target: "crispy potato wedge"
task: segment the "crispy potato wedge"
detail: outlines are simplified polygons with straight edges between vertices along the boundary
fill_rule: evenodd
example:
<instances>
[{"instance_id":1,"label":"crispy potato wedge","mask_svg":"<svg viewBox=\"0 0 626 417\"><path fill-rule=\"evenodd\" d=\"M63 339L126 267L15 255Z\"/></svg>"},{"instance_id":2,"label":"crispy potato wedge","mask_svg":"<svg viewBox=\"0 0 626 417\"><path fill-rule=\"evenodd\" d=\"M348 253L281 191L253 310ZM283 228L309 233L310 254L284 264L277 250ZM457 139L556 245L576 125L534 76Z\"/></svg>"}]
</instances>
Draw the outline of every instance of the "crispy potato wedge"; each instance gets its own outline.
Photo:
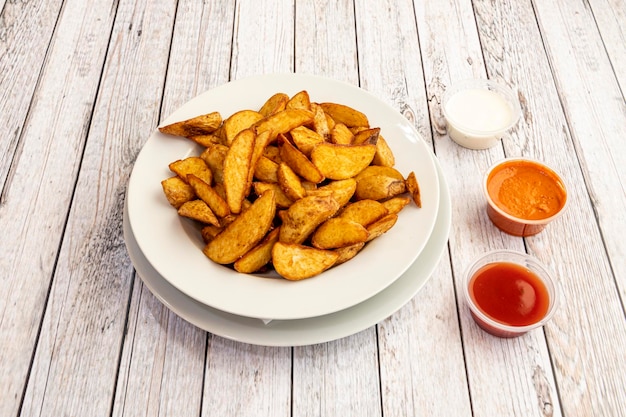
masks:
<instances>
[{"instance_id":1,"label":"crispy potato wedge","mask_svg":"<svg viewBox=\"0 0 626 417\"><path fill-rule=\"evenodd\" d=\"M342 123L337 123L332 130L330 134L330 142L336 144L344 145L348 145L352 144L354 138L354 134Z\"/></svg>"},{"instance_id":2,"label":"crispy potato wedge","mask_svg":"<svg viewBox=\"0 0 626 417\"><path fill-rule=\"evenodd\" d=\"M224 145L231 146L232 143L237 135L242 131L248 129L258 122L263 119L263 115L261 113L251 110L242 110L235 113L226 119L223 124L223 133L225 141Z\"/></svg>"},{"instance_id":3,"label":"crispy potato wedge","mask_svg":"<svg viewBox=\"0 0 626 417\"><path fill-rule=\"evenodd\" d=\"M178 214L183 217L189 218L200 222L206 224L210 224L215 226L219 226L220 222L212 211L209 207L204 201L197 199L183 203L178 210Z\"/></svg>"},{"instance_id":4,"label":"crispy potato wedge","mask_svg":"<svg viewBox=\"0 0 626 417\"><path fill-rule=\"evenodd\" d=\"M334 249L368 241L369 233L365 227L354 221L345 218L335 217L327 220L318 227L312 235L311 240L311 244L315 247L321 249Z\"/></svg>"},{"instance_id":5,"label":"crispy potato wedge","mask_svg":"<svg viewBox=\"0 0 626 417\"><path fill-rule=\"evenodd\" d=\"M196 143L206 148L214 144L219 144L221 143L221 139L213 134L203 134L205 135L200 135L190 136L189 139L190 139Z\"/></svg>"},{"instance_id":6,"label":"crispy potato wedge","mask_svg":"<svg viewBox=\"0 0 626 417\"><path fill-rule=\"evenodd\" d=\"M278 170L279 164L266 157L262 155L257 162L254 172L254 178L260 181L267 182L278 183Z\"/></svg>"},{"instance_id":7,"label":"crispy potato wedge","mask_svg":"<svg viewBox=\"0 0 626 417\"><path fill-rule=\"evenodd\" d=\"M334 125L334 121L330 120L332 122L332 126L329 122L329 118L324 111L321 106L316 103L311 103L311 110L314 114L313 121L313 130L321 136L326 140L329 138L332 129Z\"/></svg>"},{"instance_id":8,"label":"crispy potato wedge","mask_svg":"<svg viewBox=\"0 0 626 417\"><path fill-rule=\"evenodd\" d=\"M311 103L310 99L309 94L306 90L304 90L297 93L292 97L289 100L286 104L286 109L298 109L311 110Z\"/></svg>"},{"instance_id":9,"label":"crispy potato wedge","mask_svg":"<svg viewBox=\"0 0 626 417\"><path fill-rule=\"evenodd\" d=\"M211 186L192 174L187 175L189 184L193 189L197 197L206 203L212 211L217 217L225 217L231 213L228 205L226 202Z\"/></svg>"},{"instance_id":10,"label":"crispy potato wedge","mask_svg":"<svg viewBox=\"0 0 626 417\"><path fill-rule=\"evenodd\" d=\"M373 165L377 165L381 166L392 167L395 165L395 157L392 151L387 142L382 135L379 135L376 144L376 153L372 162Z\"/></svg>"},{"instance_id":11,"label":"crispy potato wedge","mask_svg":"<svg viewBox=\"0 0 626 417\"><path fill-rule=\"evenodd\" d=\"M370 175L363 178L357 179L357 184L354 196L356 200L370 199L379 201L394 197L406 192L406 186L404 180L401 180L383 175Z\"/></svg>"},{"instance_id":12,"label":"crispy potato wedge","mask_svg":"<svg viewBox=\"0 0 626 417\"><path fill-rule=\"evenodd\" d=\"M296 201L283 213L281 231L279 240L284 243L291 243L300 244L304 242L318 226L336 213L340 207L336 200L331 195L325 196L308 196Z\"/></svg>"},{"instance_id":13,"label":"crispy potato wedge","mask_svg":"<svg viewBox=\"0 0 626 417\"><path fill-rule=\"evenodd\" d=\"M346 205L340 213L339 217L356 222L365 227L378 220L388 214L387 208L381 203L375 200L365 199L358 201Z\"/></svg>"},{"instance_id":14,"label":"crispy potato wedge","mask_svg":"<svg viewBox=\"0 0 626 417\"><path fill-rule=\"evenodd\" d=\"M406 187L411 194L414 201L417 207L421 208L421 197L420 188L414 172L412 170L408 176L405 182L406 183Z\"/></svg>"},{"instance_id":15,"label":"crispy potato wedge","mask_svg":"<svg viewBox=\"0 0 626 417\"><path fill-rule=\"evenodd\" d=\"M367 116L361 112L349 106L337 103L331 103L327 102L325 103L320 103L320 105L326 114L330 115L336 123L342 123L348 127L369 127L369 122Z\"/></svg>"},{"instance_id":16,"label":"crispy potato wedge","mask_svg":"<svg viewBox=\"0 0 626 417\"><path fill-rule=\"evenodd\" d=\"M339 256L335 263L334 267L335 266L342 264L355 257L365 245L365 242L361 242L356 244L340 248L335 249L334 252L338 254Z\"/></svg>"},{"instance_id":17,"label":"crispy potato wedge","mask_svg":"<svg viewBox=\"0 0 626 417\"><path fill-rule=\"evenodd\" d=\"M321 143L325 142L324 137L312 130L304 126L300 126L291 130L290 133L292 140L294 144L302 153L308 157L315 146Z\"/></svg>"},{"instance_id":18,"label":"crispy potato wedge","mask_svg":"<svg viewBox=\"0 0 626 417\"><path fill-rule=\"evenodd\" d=\"M220 226L216 226L211 224L208 224L201 229L201 235L204 243L207 244L212 240L220 233L223 231L224 227Z\"/></svg>"},{"instance_id":19,"label":"crispy potato wedge","mask_svg":"<svg viewBox=\"0 0 626 417\"><path fill-rule=\"evenodd\" d=\"M389 230L394 226L398 219L398 214L389 214L368 226L367 229L370 235L367 240L368 242L380 236L385 233Z\"/></svg>"},{"instance_id":20,"label":"crispy potato wedge","mask_svg":"<svg viewBox=\"0 0 626 417\"><path fill-rule=\"evenodd\" d=\"M210 185L212 182L212 172L202 158L194 156L175 161L169 164L169 169L180 177L183 181L187 182L187 174L193 174Z\"/></svg>"},{"instance_id":21,"label":"crispy potato wedge","mask_svg":"<svg viewBox=\"0 0 626 417\"><path fill-rule=\"evenodd\" d=\"M265 118L256 123L254 127L255 127L257 134L267 130L271 132L271 142L280 134L284 134L297 127L312 121L314 115L311 111L302 109L286 109Z\"/></svg>"},{"instance_id":22,"label":"crispy potato wedge","mask_svg":"<svg viewBox=\"0 0 626 417\"><path fill-rule=\"evenodd\" d=\"M223 184L223 168L224 160L228 151L228 147L224 145L220 144L213 144L206 149L201 153L200 158L204 160L207 165L210 169L212 173L214 183L219 184Z\"/></svg>"},{"instance_id":23,"label":"crispy potato wedge","mask_svg":"<svg viewBox=\"0 0 626 417\"><path fill-rule=\"evenodd\" d=\"M279 147L281 160L287 164L293 171L303 178L314 183L319 183L323 181L324 177L316 166L300 151L296 148L286 139L284 135L280 135L278 138L278 145Z\"/></svg>"},{"instance_id":24,"label":"crispy potato wedge","mask_svg":"<svg viewBox=\"0 0 626 417\"><path fill-rule=\"evenodd\" d=\"M404 180L404 176L396 169L392 167L380 166L374 165L370 165L357 175L357 180L362 179L366 177L371 175L376 176L386 176L394 178L400 180Z\"/></svg>"},{"instance_id":25,"label":"crispy potato wedge","mask_svg":"<svg viewBox=\"0 0 626 417\"><path fill-rule=\"evenodd\" d=\"M250 168L248 178L249 184L253 180L256 169L257 164L259 160L263 155L264 150L268 144L270 139L270 133L268 130L257 135L254 142L254 147L253 152L251 157Z\"/></svg>"},{"instance_id":26,"label":"crispy potato wedge","mask_svg":"<svg viewBox=\"0 0 626 417\"><path fill-rule=\"evenodd\" d=\"M352 143L355 145L366 144L371 144L376 145L377 141L378 141L380 132L380 128L371 128L367 129L361 129L356 133L354 134L354 138Z\"/></svg>"},{"instance_id":27,"label":"crispy potato wedge","mask_svg":"<svg viewBox=\"0 0 626 417\"><path fill-rule=\"evenodd\" d=\"M262 106L259 111L262 115L266 118L283 110L286 108L286 105L289 100L289 96L284 93L280 92L271 96Z\"/></svg>"},{"instance_id":28,"label":"crispy potato wedge","mask_svg":"<svg viewBox=\"0 0 626 417\"><path fill-rule=\"evenodd\" d=\"M165 180L161 181L162 188L167 199L170 204L177 209L186 202L190 201L196 197L193 188L176 175Z\"/></svg>"},{"instance_id":29,"label":"crispy potato wedge","mask_svg":"<svg viewBox=\"0 0 626 417\"><path fill-rule=\"evenodd\" d=\"M164 126L158 128L161 133L185 137L189 137L201 135L210 134L217 130L222 123L222 118L219 112L212 112L210 113L201 115L182 121L177 122Z\"/></svg>"},{"instance_id":30,"label":"crispy potato wedge","mask_svg":"<svg viewBox=\"0 0 626 417\"><path fill-rule=\"evenodd\" d=\"M332 181L324 186L313 189L307 189L307 195L327 196L330 195L339 203L340 207L345 206L350 201L356 190L356 181L353 177L343 180Z\"/></svg>"},{"instance_id":31,"label":"crispy potato wedge","mask_svg":"<svg viewBox=\"0 0 626 417\"><path fill-rule=\"evenodd\" d=\"M204 247L203 253L210 259L219 264L231 264L237 260L260 242L267 233L272 225L276 211L275 196L273 191L267 191L252 204L251 207L238 216L219 234Z\"/></svg>"},{"instance_id":32,"label":"crispy potato wedge","mask_svg":"<svg viewBox=\"0 0 626 417\"><path fill-rule=\"evenodd\" d=\"M242 131L237 135L229 149L224 160L224 167L223 171L224 181L224 188L226 192L226 200L232 213L237 214L241 212L242 203L249 191L251 184L249 180L249 173L256 135L252 129L247 129Z\"/></svg>"},{"instance_id":33,"label":"crispy potato wedge","mask_svg":"<svg viewBox=\"0 0 626 417\"><path fill-rule=\"evenodd\" d=\"M355 145L338 145L326 142L316 146L311 153L311 160L324 177L335 180L340 180L354 177L363 170L371 163L376 151L376 146L371 144Z\"/></svg>"},{"instance_id":34,"label":"crispy potato wedge","mask_svg":"<svg viewBox=\"0 0 626 417\"><path fill-rule=\"evenodd\" d=\"M279 165L282 161L280 157L280 151L277 145L269 145L264 149L263 156L264 156Z\"/></svg>"},{"instance_id":35,"label":"crispy potato wedge","mask_svg":"<svg viewBox=\"0 0 626 417\"><path fill-rule=\"evenodd\" d=\"M302 185L300 179L290 167L286 163L281 163L278 168L277 176L279 185L281 189L291 200L295 201L306 196L306 191Z\"/></svg>"},{"instance_id":36,"label":"crispy potato wedge","mask_svg":"<svg viewBox=\"0 0 626 417\"><path fill-rule=\"evenodd\" d=\"M296 244L286 244L279 241L274 244L272 251L272 262L277 273L288 280L300 280L316 276L334 265L339 255L333 251L326 250L309 247Z\"/></svg>"},{"instance_id":37,"label":"crispy potato wedge","mask_svg":"<svg viewBox=\"0 0 626 417\"><path fill-rule=\"evenodd\" d=\"M388 210L388 214L397 214L406 206L410 203L410 198L405 196L397 196L384 201L381 204Z\"/></svg>"},{"instance_id":38,"label":"crispy potato wedge","mask_svg":"<svg viewBox=\"0 0 626 417\"><path fill-rule=\"evenodd\" d=\"M260 195L269 189L273 190L275 193L275 199L277 207L282 209L290 207L294 203L282 190L278 183L254 182L253 187L255 191L255 194Z\"/></svg>"},{"instance_id":39,"label":"crispy potato wedge","mask_svg":"<svg viewBox=\"0 0 626 417\"><path fill-rule=\"evenodd\" d=\"M272 255L272 249L274 245L278 240L280 229L276 228L271 230L260 243L245 254L234 263L235 270L241 273L252 273L260 271L270 262Z\"/></svg>"}]
</instances>

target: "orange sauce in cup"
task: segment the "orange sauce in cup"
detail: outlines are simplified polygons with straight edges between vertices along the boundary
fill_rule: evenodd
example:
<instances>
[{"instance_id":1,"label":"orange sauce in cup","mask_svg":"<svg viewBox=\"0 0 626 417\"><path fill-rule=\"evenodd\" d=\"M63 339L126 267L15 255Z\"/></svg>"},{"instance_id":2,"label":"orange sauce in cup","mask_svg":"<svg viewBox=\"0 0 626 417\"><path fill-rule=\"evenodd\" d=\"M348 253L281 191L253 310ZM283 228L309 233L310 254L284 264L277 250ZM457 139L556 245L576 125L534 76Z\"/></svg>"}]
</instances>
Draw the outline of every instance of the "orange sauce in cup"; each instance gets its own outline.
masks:
<instances>
[{"instance_id":1,"label":"orange sauce in cup","mask_svg":"<svg viewBox=\"0 0 626 417\"><path fill-rule=\"evenodd\" d=\"M487 190L492 201L503 211L517 218L528 220L540 220L550 218L559 212L565 204L566 198L566 193L564 185L555 173L536 163L528 160L515 160L504 163L490 174L487 183Z\"/></svg>"}]
</instances>

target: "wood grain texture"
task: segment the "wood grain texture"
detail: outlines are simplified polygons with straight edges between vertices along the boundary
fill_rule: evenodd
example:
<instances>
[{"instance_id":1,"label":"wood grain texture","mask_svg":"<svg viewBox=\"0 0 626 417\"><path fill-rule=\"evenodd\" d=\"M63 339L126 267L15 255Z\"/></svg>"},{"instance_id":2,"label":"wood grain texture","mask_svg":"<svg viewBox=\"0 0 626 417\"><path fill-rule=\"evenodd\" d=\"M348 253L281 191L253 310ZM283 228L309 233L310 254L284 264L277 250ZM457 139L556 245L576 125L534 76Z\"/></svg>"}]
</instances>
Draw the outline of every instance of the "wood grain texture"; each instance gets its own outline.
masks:
<instances>
[{"instance_id":1,"label":"wood grain texture","mask_svg":"<svg viewBox=\"0 0 626 417\"><path fill-rule=\"evenodd\" d=\"M626 2L623 0L590 0L588 6L591 10L598 31L602 39L602 43L605 50L611 63L612 69L619 84L623 96L626 89ZM585 22L591 25L593 24L585 18ZM583 13L584 17L588 13Z\"/></svg>"},{"instance_id":2,"label":"wood grain texture","mask_svg":"<svg viewBox=\"0 0 626 417\"><path fill-rule=\"evenodd\" d=\"M117 374L117 366L126 323L132 276L132 267L124 246L121 227L126 183L140 144L137 140L151 130L156 123L171 34L170 28L175 10L175 2L120 2L116 11L112 4L99 3L83 10L76 4L68 4L58 27L73 32L76 20L86 25L71 42L59 36L56 40L61 45L69 45L76 50L71 56L77 61L68 67L77 72L79 77L67 81L79 89L94 92L99 85L98 99L92 114L88 112L85 119L75 119L72 126L62 126L83 134L89 132L78 179L43 323L22 412L26 415L110 415ZM49 67L55 74L66 65ZM100 63L108 47L106 64ZM64 58L64 50L59 50L59 58ZM81 10L85 15L72 15ZM103 27L93 24L101 20ZM69 121L73 119L64 117L60 121ZM80 75L93 77L82 80ZM110 21L102 18L111 15Z\"/></svg>"}]
</instances>

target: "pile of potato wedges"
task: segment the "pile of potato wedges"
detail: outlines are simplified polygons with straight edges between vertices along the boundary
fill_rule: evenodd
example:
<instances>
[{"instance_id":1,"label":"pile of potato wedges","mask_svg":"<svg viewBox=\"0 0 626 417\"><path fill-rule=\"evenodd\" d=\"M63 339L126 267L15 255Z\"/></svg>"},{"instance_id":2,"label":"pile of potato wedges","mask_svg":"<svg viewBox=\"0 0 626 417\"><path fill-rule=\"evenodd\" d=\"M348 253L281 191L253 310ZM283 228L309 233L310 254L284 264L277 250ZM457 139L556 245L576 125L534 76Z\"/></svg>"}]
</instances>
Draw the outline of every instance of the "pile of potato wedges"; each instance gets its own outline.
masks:
<instances>
[{"instance_id":1,"label":"pile of potato wedges","mask_svg":"<svg viewBox=\"0 0 626 417\"><path fill-rule=\"evenodd\" d=\"M210 260L233 268L240 273L261 273L273 269L281 276L289 280L299 280L315 276L332 267L354 258L368 242L382 235L395 225L400 211L412 201L421 208L419 185L413 171L406 176L394 168L395 160L393 153L378 127L371 127L365 114L347 105L327 102L319 103L311 101L308 91L304 90L292 96L280 92L273 95L258 109L243 109L223 119L219 112L212 112L158 128L161 133L188 138L201 146L202 153L169 163L172 176L161 182L167 201L183 216L199 223L204 244L203 252Z\"/></svg>"}]
</instances>

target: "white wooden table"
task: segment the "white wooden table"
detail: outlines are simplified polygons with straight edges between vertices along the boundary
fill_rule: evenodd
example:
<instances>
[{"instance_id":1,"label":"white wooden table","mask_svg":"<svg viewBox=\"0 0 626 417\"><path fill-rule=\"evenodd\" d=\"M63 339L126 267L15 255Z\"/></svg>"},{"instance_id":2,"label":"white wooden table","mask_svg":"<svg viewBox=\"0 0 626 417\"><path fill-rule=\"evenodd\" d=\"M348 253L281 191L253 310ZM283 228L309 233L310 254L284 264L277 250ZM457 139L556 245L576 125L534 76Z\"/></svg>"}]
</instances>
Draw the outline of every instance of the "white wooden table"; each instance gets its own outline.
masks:
<instances>
[{"instance_id":1,"label":"white wooden table","mask_svg":"<svg viewBox=\"0 0 626 417\"><path fill-rule=\"evenodd\" d=\"M0 1L0 291L0 416L413 416L626 416L626 104L626 2L622 0L487 1L245 0L203 1L94 0ZM366 89L407 117L434 150L448 182L452 198L452 225L446 251L426 286L397 313L364 331L335 341L305 347L265 347L236 342L205 332L175 315L152 295L135 273L123 241L122 218L125 193L133 163L150 132L174 110L204 90L247 76L279 72L309 73L337 79ZM481 253L499 248L527 251L555 270L565 300L548 326L516 339L499 339L482 332L470 318L460 292L463 269ZM572 198L566 214L539 235L523 239L500 233L485 215L479 180L488 166L507 155L540 158L564 175ZM468 77L496 79L516 90L523 110L522 120L501 145L481 152L462 148L448 138L439 105L446 86Z\"/></svg>"}]
</instances>

